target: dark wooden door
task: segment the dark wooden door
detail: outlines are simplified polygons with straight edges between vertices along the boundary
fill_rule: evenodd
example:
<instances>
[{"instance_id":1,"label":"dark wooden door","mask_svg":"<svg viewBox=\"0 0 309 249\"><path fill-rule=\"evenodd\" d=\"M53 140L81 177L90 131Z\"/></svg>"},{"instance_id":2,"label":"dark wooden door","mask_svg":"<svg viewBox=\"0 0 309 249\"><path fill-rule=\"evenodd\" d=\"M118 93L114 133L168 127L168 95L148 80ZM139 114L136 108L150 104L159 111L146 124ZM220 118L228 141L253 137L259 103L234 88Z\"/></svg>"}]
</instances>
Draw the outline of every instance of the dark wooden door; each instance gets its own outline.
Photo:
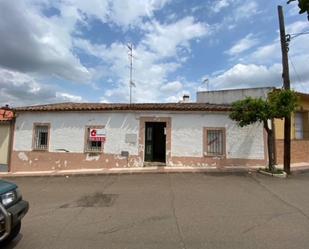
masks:
<instances>
[{"instance_id":1,"label":"dark wooden door","mask_svg":"<svg viewBox=\"0 0 309 249\"><path fill-rule=\"evenodd\" d=\"M166 148L166 138L165 131L166 123L162 122L146 122L145 127L145 161L152 162L165 162Z\"/></svg>"},{"instance_id":2,"label":"dark wooden door","mask_svg":"<svg viewBox=\"0 0 309 249\"><path fill-rule=\"evenodd\" d=\"M145 136L145 161L152 161L153 159L153 128L150 124L152 123L146 123Z\"/></svg>"}]
</instances>

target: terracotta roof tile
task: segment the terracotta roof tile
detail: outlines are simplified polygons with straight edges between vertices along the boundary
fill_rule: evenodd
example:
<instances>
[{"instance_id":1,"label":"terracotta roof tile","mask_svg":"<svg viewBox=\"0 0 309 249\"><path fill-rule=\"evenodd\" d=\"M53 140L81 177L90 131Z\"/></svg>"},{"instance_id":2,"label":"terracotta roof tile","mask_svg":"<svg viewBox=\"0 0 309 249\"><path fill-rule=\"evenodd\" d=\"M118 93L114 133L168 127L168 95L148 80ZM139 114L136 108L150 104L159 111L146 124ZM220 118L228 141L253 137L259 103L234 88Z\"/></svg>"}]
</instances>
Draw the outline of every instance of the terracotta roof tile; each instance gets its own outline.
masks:
<instances>
[{"instance_id":1,"label":"terracotta roof tile","mask_svg":"<svg viewBox=\"0 0 309 249\"><path fill-rule=\"evenodd\" d=\"M3 109L0 109L0 122L3 121L9 121L13 119L14 115L12 111Z\"/></svg>"},{"instance_id":2,"label":"terracotta roof tile","mask_svg":"<svg viewBox=\"0 0 309 249\"><path fill-rule=\"evenodd\" d=\"M104 103L76 103L68 102L66 103L62 103L41 105L20 107L14 109L14 111L18 112L55 111L231 111L231 105L212 104L202 103L144 103L128 104L114 103L110 104Z\"/></svg>"}]
</instances>

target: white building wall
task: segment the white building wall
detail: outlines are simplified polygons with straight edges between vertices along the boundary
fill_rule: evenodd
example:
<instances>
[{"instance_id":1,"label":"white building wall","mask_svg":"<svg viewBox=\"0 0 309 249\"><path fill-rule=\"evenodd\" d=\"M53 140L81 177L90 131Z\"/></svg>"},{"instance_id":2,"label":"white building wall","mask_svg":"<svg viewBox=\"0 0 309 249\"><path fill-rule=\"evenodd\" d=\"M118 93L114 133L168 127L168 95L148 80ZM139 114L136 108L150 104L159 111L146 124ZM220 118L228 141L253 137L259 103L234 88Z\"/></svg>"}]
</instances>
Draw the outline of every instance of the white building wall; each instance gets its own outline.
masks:
<instances>
[{"instance_id":1,"label":"white building wall","mask_svg":"<svg viewBox=\"0 0 309 249\"><path fill-rule=\"evenodd\" d=\"M8 124L0 124L0 164L7 164L8 162L9 142L10 134L10 125Z\"/></svg>"},{"instance_id":2,"label":"white building wall","mask_svg":"<svg viewBox=\"0 0 309 249\"><path fill-rule=\"evenodd\" d=\"M129 155L138 155L139 117L171 117L172 130L171 147L171 152L172 156L190 157L203 157L203 127L226 127L226 144L227 158L264 159L264 150L263 129L261 125L254 125L243 128L238 127L233 121L229 119L228 114L220 113L205 114L199 113L194 114L182 113L142 113L78 112L30 113L20 113L16 120L14 140L14 151L32 151L33 123L50 123L51 130L50 135L49 152L57 152L62 149L72 152L83 153L84 149L85 126L94 125L105 125L107 138L104 148L104 153L119 154L123 151L129 151ZM136 134L137 140L135 144L130 144L125 142L125 134Z\"/></svg>"},{"instance_id":3,"label":"white building wall","mask_svg":"<svg viewBox=\"0 0 309 249\"><path fill-rule=\"evenodd\" d=\"M125 133L136 134L138 138L138 120L136 119L134 114L124 113L118 113L70 112L57 112L53 113L21 113L16 120L14 142L14 151L32 151L33 123L50 123L50 133L49 152L59 152L59 150L67 150L70 152L83 153L84 149L85 127L92 125L105 125L107 135L107 139L104 145L104 153L120 154L122 150L129 151L130 155L138 155L138 142L134 144L125 143Z\"/></svg>"},{"instance_id":4,"label":"white building wall","mask_svg":"<svg viewBox=\"0 0 309 249\"><path fill-rule=\"evenodd\" d=\"M219 113L215 114L202 114L172 115L172 156L178 156L203 157L203 127L224 127L226 130L226 148L227 158L233 158L237 159L241 158L254 159L264 159L264 146L263 129L262 125L257 124L242 128L239 127L229 118L227 114L222 114Z\"/></svg>"},{"instance_id":5,"label":"white building wall","mask_svg":"<svg viewBox=\"0 0 309 249\"><path fill-rule=\"evenodd\" d=\"M262 87L260 88L256 88L238 89L207 91L205 91L197 92L197 102L205 103L220 104L230 104L236 101L244 99L247 97L258 98L266 99L268 95L268 93L272 91L275 87Z\"/></svg>"}]
</instances>

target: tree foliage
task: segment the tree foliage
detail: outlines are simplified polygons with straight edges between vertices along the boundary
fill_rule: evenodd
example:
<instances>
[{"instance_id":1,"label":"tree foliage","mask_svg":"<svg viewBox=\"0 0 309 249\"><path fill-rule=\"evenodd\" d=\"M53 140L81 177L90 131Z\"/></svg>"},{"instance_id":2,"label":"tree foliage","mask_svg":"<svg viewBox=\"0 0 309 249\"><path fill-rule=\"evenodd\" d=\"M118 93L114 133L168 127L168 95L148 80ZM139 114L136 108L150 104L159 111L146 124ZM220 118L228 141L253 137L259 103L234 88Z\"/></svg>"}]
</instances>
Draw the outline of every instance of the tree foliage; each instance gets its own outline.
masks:
<instances>
[{"instance_id":1,"label":"tree foliage","mask_svg":"<svg viewBox=\"0 0 309 249\"><path fill-rule=\"evenodd\" d=\"M231 119L237 121L239 126L243 127L257 122L262 122L265 120L269 119L270 115L269 111L268 104L265 100L261 99L262 98L256 99L251 97L247 97L246 99L234 102L232 108L233 110L230 116Z\"/></svg>"},{"instance_id":2,"label":"tree foliage","mask_svg":"<svg viewBox=\"0 0 309 249\"><path fill-rule=\"evenodd\" d=\"M232 108L233 110L230 116L231 119L237 121L240 127L252 124L256 122L264 122L270 119L277 118L281 119L290 115L294 111L297 106L297 97L294 91L290 90L275 90L270 92L266 101L260 98L256 98L248 97L243 100L241 100L234 102Z\"/></svg>"},{"instance_id":3,"label":"tree foliage","mask_svg":"<svg viewBox=\"0 0 309 249\"><path fill-rule=\"evenodd\" d=\"M303 13L307 12L308 15L307 16L309 22L309 0L297 0L298 2L298 6L300 10L299 9L299 14L303 14ZM295 0L288 0L287 4L288 3L289 4L291 2L297 1Z\"/></svg>"},{"instance_id":4,"label":"tree foliage","mask_svg":"<svg viewBox=\"0 0 309 249\"><path fill-rule=\"evenodd\" d=\"M230 118L238 123L238 125L242 127L258 122L263 123L263 126L267 133L268 154L269 162L269 170L274 172L275 168L274 166L275 162L274 149L274 134L273 130L268 125L268 120L271 120L275 118L279 118L281 119L290 116L292 112L296 110L297 104L297 96L295 92L291 90L282 90L275 90L269 93L267 99L257 98L248 97L243 100L240 100L233 103Z\"/></svg>"},{"instance_id":5,"label":"tree foliage","mask_svg":"<svg viewBox=\"0 0 309 249\"><path fill-rule=\"evenodd\" d=\"M286 90L280 89L282 90L277 90L273 91L268 94L268 99L269 107L271 110L270 118L268 119L275 118L279 118L281 119L290 116L292 112L294 112L297 107L298 103L298 98L295 92L291 90Z\"/></svg>"}]
</instances>

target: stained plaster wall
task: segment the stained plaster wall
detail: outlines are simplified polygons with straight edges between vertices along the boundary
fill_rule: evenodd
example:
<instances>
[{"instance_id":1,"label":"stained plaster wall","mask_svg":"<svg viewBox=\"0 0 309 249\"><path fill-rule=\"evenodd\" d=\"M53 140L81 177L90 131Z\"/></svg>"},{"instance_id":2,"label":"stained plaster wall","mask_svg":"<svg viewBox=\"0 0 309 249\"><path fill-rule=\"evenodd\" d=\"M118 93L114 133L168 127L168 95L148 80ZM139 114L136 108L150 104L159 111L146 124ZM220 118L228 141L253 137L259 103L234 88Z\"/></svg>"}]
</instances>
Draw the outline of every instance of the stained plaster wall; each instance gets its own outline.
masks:
<instances>
[{"instance_id":1,"label":"stained plaster wall","mask_svg":"<svg viewBox=\"0 0 309 249\"><path fill-rule=\"evenodd\" d=\"M233 121L229 119L227 113L178 113L156 112L119 113L105 112L46 112L38 113L30 112L28 113L20 113L16 120L13 149L14 151L13 161L17 166L21 160L29 165L29 154L32 150L33 123L50 123L50 133L49 152L59 153L62 149L71 152L66 154L57 161L61 161L65 157L69 158L75 155L81 160L91 162L87 167L93 167L97 161L96 167L104 167L99 156L90 158L88 154L84 155L85 126L94 125L104 125L106 129L106 134L107 138L104 147L104 162L114 163L117 166L129 165L135 167L143 166L143 159L139 155L139 145L139 125L140 117L171 117L171 157L203 158L203 127L224 127L226 130L226 159L252 159L263 160L265 156L264 151L264 142L263 129L261 125L254 125L243 128L239 128ZM130 156L135 157L125 165L122 158L120 158L121 151L128 151ZM126 143L125 138L126 134L136 134L136 143ZM44 154L37 154L33 160L45 160L47 156ZM70 161L65 160L64 166L70 165ZM75 163L73 157L71 164Z\"/></svg>"},{"instance_id":2,"label":"stained plaster wall","mask_svg":"<svg viewBox=\"0 0 309 249\"><path fill-rule=\"evenodd\" d=\"M66 150L70 152L80 153L84 153L85 127L90 126L104 125L106 129L107 137L106 143L104 145L104 152L111 154L120 154L123 150L128 151L132 155L138 155L138 150L137 143L135 144L125 143L125 134L138 134L138 121L134 114L122 113L85 113L87 112L79 113L76 112L72 113L59 112L55 113L24 113L19 115L16 121L15 129L14 150L17 151L32 151L33 123L50 123L50 133L49 152L58 152L61 150Z\"/></svg>"}]
</instances>

